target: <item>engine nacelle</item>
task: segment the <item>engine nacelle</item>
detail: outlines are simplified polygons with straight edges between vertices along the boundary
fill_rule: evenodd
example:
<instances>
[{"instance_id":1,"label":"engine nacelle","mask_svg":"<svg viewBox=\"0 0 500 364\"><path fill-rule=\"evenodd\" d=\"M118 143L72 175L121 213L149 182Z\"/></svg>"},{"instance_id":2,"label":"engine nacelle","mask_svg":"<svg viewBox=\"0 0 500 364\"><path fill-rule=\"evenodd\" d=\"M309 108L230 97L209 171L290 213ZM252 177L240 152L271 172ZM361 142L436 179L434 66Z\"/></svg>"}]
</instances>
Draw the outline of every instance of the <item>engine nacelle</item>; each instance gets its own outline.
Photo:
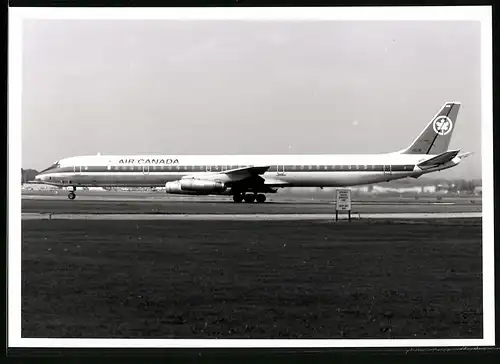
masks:
<instances>
[{"instance_id":1,"label":"engine nacelle","mask_svg":"<svg viewBox=\"0 0 500 364\"><path fill-rule=\"evenodd\" d=\"M175 194L191 194L186 191L183 191L180 185L180 181L174 181L172 182L168 182L165 184L166 192L166 193Z\"/></svg>"},{"instance_id":2,"label":"engine nacelle","mask_svg":"<svg viewBox=\"0 0 500 364\"><path fill-rule=\"evenodd\" d=\"M184 179L180 181L180 185L182 189L188 191L211 192L223 192L227 189L223 182L217 181L204 180L194 179Z\"/></svg>"},{"instance_id":3,"label":"engine nacelle","mask_svg":"<svg viewBox=\"0 0 500 364\"><path fill-rule=\"evenodd\" d=\"M226 191L227 187L222 182L218 181L214 181L194 179L184 179L179 181L167 182L165 186L166 188L166 193L177 194L200 194L221 193Z\"/></svg>"}]
</instances>

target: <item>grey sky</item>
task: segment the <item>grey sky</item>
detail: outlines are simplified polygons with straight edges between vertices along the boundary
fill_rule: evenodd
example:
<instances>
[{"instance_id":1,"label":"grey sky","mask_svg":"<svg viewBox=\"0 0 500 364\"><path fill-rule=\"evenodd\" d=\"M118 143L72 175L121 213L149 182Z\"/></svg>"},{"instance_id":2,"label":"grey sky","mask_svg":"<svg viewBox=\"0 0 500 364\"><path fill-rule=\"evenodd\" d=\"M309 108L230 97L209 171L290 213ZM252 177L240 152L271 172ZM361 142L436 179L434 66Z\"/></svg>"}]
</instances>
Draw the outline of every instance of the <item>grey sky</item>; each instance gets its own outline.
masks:
<instances>
[{"instance_id":1,"label":"grey sky","mask_svg":"<svg viewBox=\"0 0 500 364\"><path fill-rule=\"evenodd\" d=\"M458 167L438 174L443 177L478 178L481 174L480 22L364 22L359 21L303 22L124 20L30 20L25 22L23 52L23 85L22 164L24 168L44 168L54 161L69 156L100 153L119 154L263 154L372 153L395 151L408 146L446 101L459 101L463 104L450 147L475 152Z\"/></svg>"}]
</instances>

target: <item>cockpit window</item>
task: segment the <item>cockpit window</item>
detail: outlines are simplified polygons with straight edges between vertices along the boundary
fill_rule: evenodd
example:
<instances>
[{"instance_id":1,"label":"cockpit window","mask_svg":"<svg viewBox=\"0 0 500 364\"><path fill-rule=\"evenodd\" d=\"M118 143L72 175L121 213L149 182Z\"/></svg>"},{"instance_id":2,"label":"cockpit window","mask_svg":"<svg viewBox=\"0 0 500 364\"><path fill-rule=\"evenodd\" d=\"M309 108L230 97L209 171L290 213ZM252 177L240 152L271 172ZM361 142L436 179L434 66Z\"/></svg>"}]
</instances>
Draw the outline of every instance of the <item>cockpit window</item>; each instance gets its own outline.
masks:
<instances>
[{"instance_id":1,"label":"cockpit window","mask_svg":"<svg viewBox=\"0 0 500 364\"><path fill-rule=\"evenodd\" d=\"M49 167L40 172L41 173L39 174L44 173L51 170L56 169L60 167L59 161L54 162L50 167Z\"/></svg>"}]
</instances>

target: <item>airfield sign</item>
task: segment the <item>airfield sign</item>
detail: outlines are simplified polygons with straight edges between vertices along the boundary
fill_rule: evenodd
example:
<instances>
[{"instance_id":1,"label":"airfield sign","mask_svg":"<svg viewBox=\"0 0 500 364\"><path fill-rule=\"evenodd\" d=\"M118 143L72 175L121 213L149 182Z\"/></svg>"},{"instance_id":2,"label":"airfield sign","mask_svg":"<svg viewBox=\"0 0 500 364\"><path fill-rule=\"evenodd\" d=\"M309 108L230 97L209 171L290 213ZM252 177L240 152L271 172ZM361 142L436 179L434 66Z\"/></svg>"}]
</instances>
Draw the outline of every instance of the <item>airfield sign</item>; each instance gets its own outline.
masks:
<instances>
[{"instance_id":1,"label":"airfield sign","mask_svg":"<svg viewBox=\"0 0 500 364\"><path fill-rule=\"evenodd\" d=\"M351 219L351 190L349 189L337 189L336 192L336 221L338 221L338 215L339 211L348 211L348 216L350 222Z\"/></svg>"},{"instance_id":2,"label":"airfield sign","mask_svg":"<svg viewBox=\"0 0 500 364\"><path fill-rule=\"evenodd\" d=\"M351 190L347 189L344 189L340 190L340 189L335 192L337 192L336 203L336 210L339 211L350 211L351 209Z\"/></svg>"}]
</instances>

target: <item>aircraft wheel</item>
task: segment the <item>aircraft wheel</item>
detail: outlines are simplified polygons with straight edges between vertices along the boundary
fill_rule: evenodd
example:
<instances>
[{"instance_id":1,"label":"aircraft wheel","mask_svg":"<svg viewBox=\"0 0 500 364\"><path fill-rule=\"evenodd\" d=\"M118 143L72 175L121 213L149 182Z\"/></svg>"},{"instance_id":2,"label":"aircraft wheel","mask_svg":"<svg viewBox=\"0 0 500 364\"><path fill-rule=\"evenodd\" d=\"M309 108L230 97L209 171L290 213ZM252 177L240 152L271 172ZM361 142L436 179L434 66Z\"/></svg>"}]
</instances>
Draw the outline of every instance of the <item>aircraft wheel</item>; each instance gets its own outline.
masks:
<instances>
[{"instance_id":1,"label":"aircraft wheel","mask_svg":"<svg viewBox=\"0 0 500 364\"><path fill-rule=\"evenodd\" d=\"M233 195L233 201L236 203L241 203L243 199L243 196L240 194L237 194Z\"/></svg>"},{"instance_id":2,"label":"aircraft wheel","mask_svg":"<svg viewBox=\"0 0 500 364\"><path fill-rule=\"evenodd\" d=\"M246 194L244 197L245 202L248 203L253 203L255 201L255 197L254 194Z\"/></svg>"},{"instance_id":3,"label":"aircraft wheel","mask_svg":"<svg viewBox=\"0 0 500 364\"><path fill-rule=\"evenodd\" d=\"M74 200L76 196L74 192L70 192L68 195L68 197L70 200Z\"/></svg>"},{"instance_id":4,"label":"aircraft wheel","mask_svg":"<svg viewBox=\"0 0 500 364\"><path fill-rule=\"evenodd\" d=\"M256 197L256 201L259 203L264 203L266 200L266 196L263 194L258 194Z\"/></svg>"}]
</instances>

